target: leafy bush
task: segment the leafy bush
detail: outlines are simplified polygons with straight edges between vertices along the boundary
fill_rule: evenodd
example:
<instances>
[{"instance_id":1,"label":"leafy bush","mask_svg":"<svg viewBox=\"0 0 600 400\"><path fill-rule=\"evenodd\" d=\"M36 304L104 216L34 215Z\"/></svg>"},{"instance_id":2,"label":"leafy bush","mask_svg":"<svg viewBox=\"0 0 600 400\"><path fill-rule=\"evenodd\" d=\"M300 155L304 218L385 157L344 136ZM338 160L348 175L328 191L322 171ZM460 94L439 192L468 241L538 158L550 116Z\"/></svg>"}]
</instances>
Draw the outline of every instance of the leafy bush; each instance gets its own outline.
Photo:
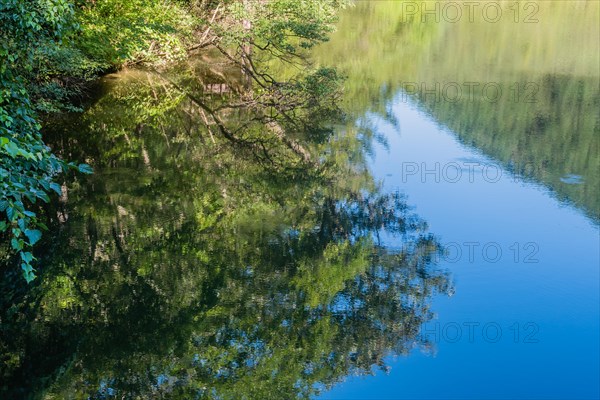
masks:
<instances>
[{"instance_id":1,"label":"leafy bush","mask_svg":"<svg viewBox=\"0 0 600 400\"><path fill-rule=\"evenodd\" d=\"M26 76L32 73L32 62L37 49L46 46L52 46L62 40L62 34L72 20L73 12L71 5L66 0L42 0L27 2L16 0L4 0L0 5L0 202L0 211L3 217L0 221L0 232L9 235L11 248L20 254L23 277L29 282L35 278L32 263L35 259L30 249L42 236L41 229L46 228L29 206L40 200L48 203L50 192L61 192L60 186L54 181L55 176L69 168L75 168L75 164L67 164L54 155L48 147L43 143L40 132L41 127L28 94ZM83 172L90 172L89 166L82 165L78 168Z\"/></svg>"},{"instance_id":2,"label":"leafy bush","mask_svg":"<svg viewBox=\"0 0 600 400\"><path fill-rule=\"evenodd\" d=\"M76 9L76 16L80 26L79 33L74 39L74 47L82 53L86 64L100 70L108 70L118 68L126 64L139 61L169 61L184 57L186 53L186 39L191 37L194 25L194 20L184 7L170 1L160 2L150 2L139 0L100 0L91 4L87 3Z\"/></svg>"}]
</instances>

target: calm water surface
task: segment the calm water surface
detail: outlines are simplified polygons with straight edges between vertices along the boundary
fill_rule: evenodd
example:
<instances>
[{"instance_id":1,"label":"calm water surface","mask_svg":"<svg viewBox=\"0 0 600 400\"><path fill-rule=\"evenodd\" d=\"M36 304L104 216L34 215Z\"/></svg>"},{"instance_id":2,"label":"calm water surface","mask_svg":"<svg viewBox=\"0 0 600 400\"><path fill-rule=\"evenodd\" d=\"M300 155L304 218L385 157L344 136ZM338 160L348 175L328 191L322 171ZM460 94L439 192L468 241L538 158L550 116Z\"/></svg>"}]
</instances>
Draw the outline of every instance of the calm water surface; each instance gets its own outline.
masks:
<instances>
[{"instance_id":1,"label":"calm water surface","mask_svg":"<svg viewBox=\"0 0 600 400\"><path fill-rule=\"evenodd\" d=\"M385 138L385 145L376 146L371 168L388 192L399 191L408 195L408 201L441 240L448 253L439 258L439 267L449 270L456 287L454 296L433 298L432 306L437 318L423 325L422 333L436 344L430 353L416 351L406 358L389 357L391 371L366 378L353 377L323 394L323 398L339 399L388 398L599 398L599 280L598 185L600 168L598 158L599 129L598 28L598 2L539 2L538 23L524 24L507 19L492 24L482 19L456 23L422 23L417 14L410 28L398 23L405 20L396 2L369 2L349 11L332 43L323 51L322 60L335 60L346 67L351 80L348 90L368 107L361 121ZM348 56L352 47L360 48L360 54ZM390 237L388 246L402 245ZM378 82L368 87L362 82Z\"/></svg>"},{"instance_id":2,"label":"calm water surface","mask_svg":"<svg viewBox=\"0 0 600 400\"><path fill-rule=\"evenodd\" d=\"M328 136L305 138L308 149L324 163L318 170L304 169L287 147L265 139L264 128L252 123L252 111L232 108L235 72L228 82L208 54L165 74L133 70L105 78L96 99L83 113L48 123L47 139L65 158L84 160L95 166L95 175L70 179L67 194L50 210L52 228L38 254L44 267L34 288L15 290L9 275L2 287L0 343L2 398L157 398L278 399L315 397L327 399L476 398L596 398L600 397L599 184L600 96L598 2L546 1L493 23L482 18L423 22L419 13L393 1L371 1L346 10L331 41L315 51L315 63L336 66L347 75L343 106L349 119ZM230 131L247 132L242 142L223 137L210 121L214 113ZM523 23L533 9L537 23Z\"/></svg>"}]
</instances>

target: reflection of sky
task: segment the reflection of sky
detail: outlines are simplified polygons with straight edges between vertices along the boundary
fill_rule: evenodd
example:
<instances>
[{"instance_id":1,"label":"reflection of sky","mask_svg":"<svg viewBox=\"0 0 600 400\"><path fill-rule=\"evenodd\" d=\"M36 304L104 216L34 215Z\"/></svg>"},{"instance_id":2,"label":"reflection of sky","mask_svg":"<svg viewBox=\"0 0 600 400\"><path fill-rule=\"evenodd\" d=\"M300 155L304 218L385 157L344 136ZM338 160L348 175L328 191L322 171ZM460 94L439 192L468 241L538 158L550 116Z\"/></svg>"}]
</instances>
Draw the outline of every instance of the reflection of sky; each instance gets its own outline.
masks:
<instances>
[{"instance_id":1,"label":"reflection of sky","mask_svg":"<svg viewBox=\"0 0 600 400\"><path fill-rule=\"evenodd\" d=\"M568 184L579 184L583 183L583 179L581 176L572 174L568 174L563 177L560 178L561 181Z\"/></svg>"},{"instance_id":2,"label":"reflection of sky","mask_svg":"<svg viewBox=\"0 0 600 400\"><path fill-rule=\"evenodd\" d=\"M431 232L453 249L453 253L439 260L439 267L451 270L456 286L456 294L449 298L434 298L431 308L439 318L426 325L424 334L436 344L435 357L415 352L410 357L389 360L392 369L389 375L377 373L375 377L353 377L323 394L324 398L349 399L434 398L599 398L600 298L599 293L600 239L598 227L589 221L581 211L558 202L543 187L517 180L486 156L460 144L452 133L443 130L425 114L404 101L395 101L393 112L400 126L394 127L379 119L373 118L378 130L387 136L389 151L377 146L372 168L375 176L383 181L386 190L404 192L418 215L427 221ZM502 174L497 179L491 169L486 179L481 173L485 167L473 167L473 176L464 171L460 179L456 180L456 170L449 167L444 175L443 168L452 162L470 169L473 162L493 166ZM424 176L412 172L415 165L421 170L424 162L426 168L433 171L437 162L440 166L438 177L434 171ZM493 339L498 326L503 332L495 344ZM457 340L457 325L463 335ZM388 238L391 247L399 245ZM487 325L488 332L484 338L483 328Z\"/></svg>"}]
</instances>

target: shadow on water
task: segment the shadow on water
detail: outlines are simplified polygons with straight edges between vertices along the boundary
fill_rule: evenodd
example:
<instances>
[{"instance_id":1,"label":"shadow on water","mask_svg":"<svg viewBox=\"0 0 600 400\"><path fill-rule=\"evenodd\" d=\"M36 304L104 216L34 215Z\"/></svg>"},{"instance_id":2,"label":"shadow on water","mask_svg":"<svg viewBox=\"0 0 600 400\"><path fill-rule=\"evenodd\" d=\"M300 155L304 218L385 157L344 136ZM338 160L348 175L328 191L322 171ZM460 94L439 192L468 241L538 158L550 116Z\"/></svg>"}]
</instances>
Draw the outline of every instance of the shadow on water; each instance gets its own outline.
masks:
<instances>
[{"instance_id":1,"label":"shadow on water","mask_svg":"<svg viewBox=\"0 0 600 400\"><path fill-rule=\"evenodd\" d=\"M279 140L277 126L265 122L266 108L238 106L245 93L207 69L205 60L165 74L135 70L106 78L101 95L84 113L48 123L46 138L64 158L84 160L95 167L95 175L70 179L58 204L45 210L52 223L40 253L40 277L27 288L12 267L5 267L2 283L0 347L2 398L283 398L306 397L352 374L372 373L374 366L386 370L384 357L391 354L407 355L413 348L429 349L432 344L419 334L420 326L434 316L428 305L433 295L453 293L448 273L436 269L432 261L440 246L399 195L382 194L365 166L365 135L351 123L340 123L331 131L331 121L302 116L313 124L299 131L283 124L290 140ZM378 234L395 234L405 243L401 250L390 251L378 243Z\"/></svg>"}]
</instances>

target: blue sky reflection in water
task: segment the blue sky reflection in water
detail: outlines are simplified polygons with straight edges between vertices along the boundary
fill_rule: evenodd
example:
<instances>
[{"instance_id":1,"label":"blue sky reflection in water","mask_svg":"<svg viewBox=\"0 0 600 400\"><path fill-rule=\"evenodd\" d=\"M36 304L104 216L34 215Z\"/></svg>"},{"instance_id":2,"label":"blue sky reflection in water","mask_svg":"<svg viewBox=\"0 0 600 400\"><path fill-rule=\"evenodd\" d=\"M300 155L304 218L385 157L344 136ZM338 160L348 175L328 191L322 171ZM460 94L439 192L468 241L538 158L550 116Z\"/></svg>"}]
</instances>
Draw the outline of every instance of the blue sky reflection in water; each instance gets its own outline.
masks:
<instances>
[{"instance_id":1,"label":"blue sky reflection in water","mask_svg":"<svg viewBox=\"0 0 600 400\"><path fill-rule=\"evenodd\" d=\"M374 377L351 377L320 397L325 399L508 398L598 398L600 394L599 271L600 267L599 200L600 167L598 122L600 118L599 2L535 1L537 23L526 24L508 17L493 24L477 15L452 23L441 16L437 22L419 13L420 2L412 19L403 14L400 1L361 2L345 13L331 42L318 53L319 62L336 64L347 73L348 110L388 146L376 145L371 162L372 172L387 192L400 192L447 249L447 254L438 259L438 266L449 271L456 286L453 297L434 297L431 307L437 318L422 328L422 334L436 343L432 351L413 350L409 357L389 357L391 369L388 375L376 370ZM499 98L482 90L486 85L501 89ZM401 247L401 243L387 237L386 245Z\"/></svg>"},{"instance_id":2,"label":"blue sky reflection in water","mask_svg":"<svg viewBox=\"0 0 600 400\"><path fill-rule=\"evenodd\" d=\"M448 398L593 398L598 396L599 352L599 227L576 208L561 203L543 186L516 177L477 150L460 144L454 135L413 104L397 96L391 109L399 122L395 127L379 117L371 116L377 129L385 134L389 147L378 146L372 164L373 173L382 180L387 191L402 191L449 251L439 258L439 266L451 272L457 290L452 297L436 297L431 304L438 318L423 326L422 334L436 343L432 355L415 350L409 357L390 359L391 370L388 376L378 371L375 377L353 377L321 396L328 399ZM461 175L456 172L457 164L465 167Z\"/></svg>"}]
</instances>

